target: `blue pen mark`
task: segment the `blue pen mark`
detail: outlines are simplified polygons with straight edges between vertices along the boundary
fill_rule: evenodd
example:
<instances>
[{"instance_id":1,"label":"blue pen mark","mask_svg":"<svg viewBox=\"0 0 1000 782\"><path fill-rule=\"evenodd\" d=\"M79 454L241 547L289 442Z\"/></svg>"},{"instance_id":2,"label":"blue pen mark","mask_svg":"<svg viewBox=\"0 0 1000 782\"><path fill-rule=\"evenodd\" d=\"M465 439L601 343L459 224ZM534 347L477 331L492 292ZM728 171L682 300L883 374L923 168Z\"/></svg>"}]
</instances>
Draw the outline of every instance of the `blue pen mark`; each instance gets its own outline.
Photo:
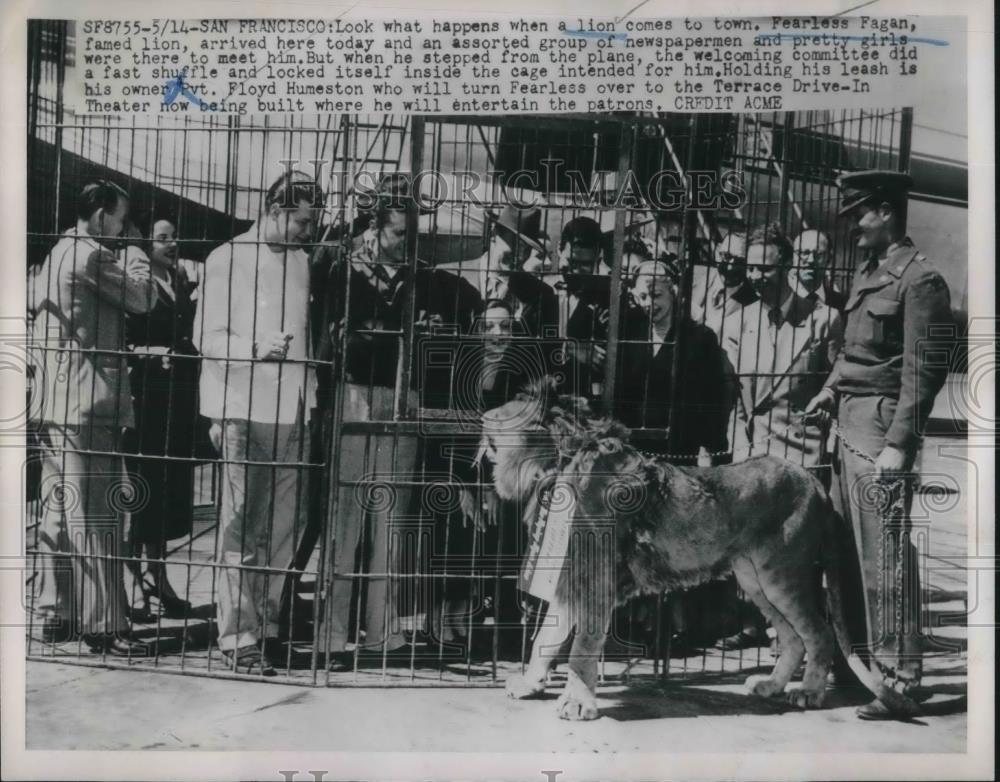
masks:
<instances>
[{"instance_id":1,"label":"blue pen mark","mask_svg":"<svg viewBox=\"0 0 1000 782\"><path fill-rule=\"evenodd\" d=\"M760 45L763 38L773 42L791 41L795 42L814 38L816 34L775 33L771 34L761 33L756 36L754 40L755 45ZM943 47L949 46L949 42L941 39L914 37L903 35L900 39L905 38L905 44L920 43ZM862 41L871 39L871 35L864 36L836 34L837 40L851 40Z\"/></svg>"},{"instance_id":2,"label":"blue pen mark","mask_svg":"<svg viewBox=\"0 0 1000 782\"><path fill-rule=\"evenodd\" d=\"M597 39L604 38L608 38L618 40L625 40L629 37L627 33L617 33L593 31L573 30L567 30L563 31L565 35L587 38L593 38Z\"/></svg>"},{"instance_id":3,"label":"blue pen mark","mask_svg":"<svg viewBox=\"0 0 1000 782\"><path fill-rule=\"evenodd\" d=\"M181 94L190 102L198 106L204 110L213 110L211 106L196 96L184 82L187 66L185 66L179 74L174 79L167 83L163 99L163 105L171 105Z\"/></svg>"}]
</instances>

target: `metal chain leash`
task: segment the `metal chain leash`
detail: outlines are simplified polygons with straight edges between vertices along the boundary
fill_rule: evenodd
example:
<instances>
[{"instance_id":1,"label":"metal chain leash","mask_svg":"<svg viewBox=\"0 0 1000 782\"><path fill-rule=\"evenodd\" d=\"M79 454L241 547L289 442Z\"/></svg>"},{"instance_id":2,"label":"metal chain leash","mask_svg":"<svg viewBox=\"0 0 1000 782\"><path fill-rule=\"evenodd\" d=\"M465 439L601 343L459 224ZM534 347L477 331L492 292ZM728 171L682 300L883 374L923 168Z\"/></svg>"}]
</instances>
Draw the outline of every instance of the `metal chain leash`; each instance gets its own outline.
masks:
<instances>
[{"instance_id":1,"label":"metal chain leash","mask_svg":"<svg viewBox=\"0 0 1000 782\"><path fill-rule=\"evenodd\" d=\"M747 446L747 450L753 450L755 446L760 446L775 438L783 436L793 429L805 426L810 418L804 413L795 414L797 420L784 427L752 441ZM861 449L851 444L835 421L830 421L828 425L847 450L872 464L876 463L875 458L869 455ZM650 458L681 459L696 458L700 454L666 454L637 449L642 454ZM734 450L729 449L706 453L710 458L725 457L734 455Z\"/></svg>"},{"instance_id":2,"label":"metal chain leash","mask_svg":"<svg viewBox=\"0 0 1000 782\"><path fill-rule=\"evenodd\" d=\"M747 450L752 450L755 446L762 445L773 439L784 435L792 429L803 425L804 418L788 425L765 436L751 441L747 446ZM689 454L675 454L654 452L640 449L636 449L641 455L654 459L697 459L701 453ZM734 455L734 451L730 449L708 452L704 454L711 458L728 457Z\"/></svg>"},{"instance_id":3,"label":"metal chain leash","mask_svg":"<svg viewBox=\"0 0 1000 782\"><path fill-rule=\"evenodd\" d=\"M891 519L905 512L905 489L906 477L896 479L885 487L886 499L879 503L881 533L878 537L878 549L877 553L879 598L877 602L877 626L879 639L885 636L884 600L881 595L884 589L887 551L885 546ZM894 598L894 624L897 656L901 659L904 655L903 638L903 608L904 562L906 554L906 535L901 523L898 528L893 572ZM847 451L874 465L877 459L849 441L836 421L831 421L831 430Z\"/></svg>"}]
</instances>

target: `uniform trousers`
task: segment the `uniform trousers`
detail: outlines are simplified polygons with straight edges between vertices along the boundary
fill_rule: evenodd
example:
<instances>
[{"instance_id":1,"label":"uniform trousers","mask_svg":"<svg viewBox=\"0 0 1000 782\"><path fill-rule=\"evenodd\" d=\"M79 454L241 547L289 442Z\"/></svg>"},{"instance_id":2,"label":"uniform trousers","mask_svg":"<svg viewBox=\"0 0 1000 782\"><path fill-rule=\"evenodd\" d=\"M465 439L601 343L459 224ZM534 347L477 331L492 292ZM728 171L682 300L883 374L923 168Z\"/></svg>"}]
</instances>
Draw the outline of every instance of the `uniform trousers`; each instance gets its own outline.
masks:
<instances>
[{"instance_id":1,"label":"uniform trousers","mask_svg":"<svg viewBox=\"0 0 1000 782\"><path fill-rule=\"evenodd\" d=\"M852 451L840 440L833 492L834 505L851 523L864 586L863 607L845 604L854 645L872 655L879 665L908 679L920 679L921 669L920 575L916 549L911 538L912 475L904 474L876 477L873 464ZM887 396L842 394L838 414L839 428L851 446L876 459L886 445L885 437L895 413L897 401ZM901 493L902 505L892 506L888 488L898 480L903 481L893 490ZM901 568L901 595L899 587L897 565ZM903 610L898 618L896 612L899 599Z\"/></svg>"}]
</instances>

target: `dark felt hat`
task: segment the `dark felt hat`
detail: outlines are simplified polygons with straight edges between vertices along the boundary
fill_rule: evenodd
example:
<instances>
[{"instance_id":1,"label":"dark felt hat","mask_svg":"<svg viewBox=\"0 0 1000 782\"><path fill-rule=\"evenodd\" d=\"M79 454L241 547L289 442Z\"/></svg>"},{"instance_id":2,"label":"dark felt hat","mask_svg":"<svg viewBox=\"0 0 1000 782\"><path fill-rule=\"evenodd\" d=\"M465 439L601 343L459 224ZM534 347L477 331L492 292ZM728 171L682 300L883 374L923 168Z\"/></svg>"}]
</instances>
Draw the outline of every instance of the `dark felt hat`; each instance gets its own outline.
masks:
<instances>
[{"instance_id":1,"label":"dark felt hat","mask_svg":"<svg viewBox=\"0 0 1000 782\"><path fill-rule=\"evenodd\" d=\"M418 215L426 215L435 211L413 188L413 179L409 172L390 172L381 174L374 188L357 186L358 210L367 226L376 211L383 209L391 211L405 211L411 201L416 201Z\"/></svg>"},{"instance_id":2,"label":"dark felt hat","mask_svg":"<svg viewBox=\"0 0 1000 782\"><path fill-rule=\"evenodd\" d=\"M541 229L542 209L535 207L520 209L511 205L507 205L498 214L486 209L486 216L493 221L496 229L501 229L501 233L506 232L514 235L515 240L522 242L542 254L546 254L544 243L546 238Z\"/></svg>"},{"instance_id":3,"label":"dark felt hat","mask_svg":"<svg viewBox=\"0 0 1000 782\"><path fill-rule=\"evenodd\" d=\"M844 216L858 206L874 202L880 199L894 199L911 188L913 183L912 177L906 173L888 170L868 170L842 174L837 183L842 191L841 204L837 216Z\"/></svg>"}]
</instances>

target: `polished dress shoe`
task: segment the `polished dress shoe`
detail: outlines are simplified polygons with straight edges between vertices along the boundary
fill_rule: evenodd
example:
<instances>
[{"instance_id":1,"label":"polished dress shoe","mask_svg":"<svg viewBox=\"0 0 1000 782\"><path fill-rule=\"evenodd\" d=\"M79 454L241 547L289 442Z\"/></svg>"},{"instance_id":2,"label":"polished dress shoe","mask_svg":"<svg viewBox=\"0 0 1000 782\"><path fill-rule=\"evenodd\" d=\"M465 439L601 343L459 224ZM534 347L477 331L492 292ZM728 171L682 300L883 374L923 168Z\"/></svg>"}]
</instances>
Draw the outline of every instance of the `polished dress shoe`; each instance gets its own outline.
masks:
<instances>
[{"instance_id":1,"label":"polished dress shoe","mask_svg":"<svg viewBox=\"0 0 1000 782\"><path fill-rule=\"evenodd\" d=\"M880 721L893 720L908 721L921 713L919 704L929 698L932 693L920 686L918 678L905 680L885 675L883 682L881 697L857 709L856 714L860 719L868 721Z\"/></svg>"},{"instance_id":2,"label":"polished dress shoe","mask_svg":"<svg viewBox=\"0 0 1000 782\"><path fill-rule=\"evenodd\" d=\"M756 648L768 643L766 634L744 629L737 633L719 640L716 644L716 648L726 651L735 651L745 649Z\"/></svg>"},{"instance_id":3,"label":"polished dress shoe","mask_svg":"<svg viewBox=\"0 0 1000 782\"><path fill-rule=\"evenodd\" d=\"M129 637L113 633L93 633L82 635L83 640L93 653L110 656L121 657L146 657L152 654L151 645L141 642Z\"/></svg>"},{"instance_id":4,"label":"polished dress shoe","mask_svg":"<svg viewBox=\"0 0 1000 782\"><path fill-rule=\"evenodd\" d=\"M901 713L892 709L886 705L880 700L877 699L867 704L857 708L855 713L858 718L867 721L906 721L912 719L913 715Z\"/></svg>"},{"instance_id":5,"label":"polished dress shoe","mask_svg":"<svg viewBox=\"0 0 1000 782\"><path fill-rule=\"evenodd\" d=\"M192 610L191 604L177 595L169 584L163 586L147 581L143 585L143 593L147 606L150 599L155 597L158 601L161 613L168 618L182 619L189 615Z\"/></svg>"}]
</instances>

